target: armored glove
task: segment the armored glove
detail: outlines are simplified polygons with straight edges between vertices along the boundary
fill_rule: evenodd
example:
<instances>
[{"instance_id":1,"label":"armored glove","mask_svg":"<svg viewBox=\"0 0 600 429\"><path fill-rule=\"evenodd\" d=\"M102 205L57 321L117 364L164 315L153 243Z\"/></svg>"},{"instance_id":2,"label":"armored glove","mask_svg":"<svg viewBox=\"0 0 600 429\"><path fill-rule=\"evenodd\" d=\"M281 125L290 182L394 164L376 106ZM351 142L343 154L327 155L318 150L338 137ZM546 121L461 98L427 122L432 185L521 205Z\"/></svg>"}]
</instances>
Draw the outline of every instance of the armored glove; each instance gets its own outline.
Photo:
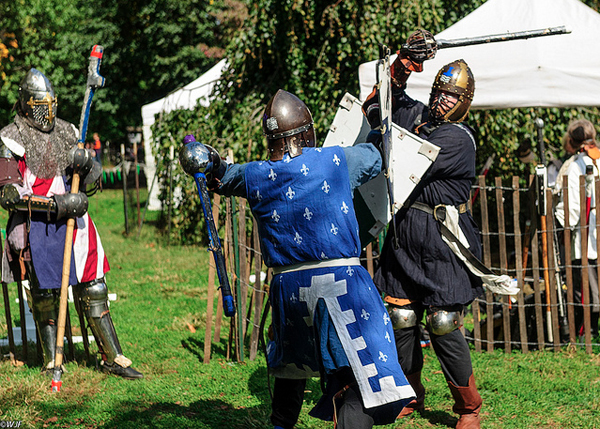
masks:
<instances>
[{"instance_id":1,"label":"armored glove","mask_svg":"<svg viewBox=\"0 0 600 429\"><path fill-rule=\"evenodd\" d=\"M85 184L90 184L96 182L100 177L102 173L102 168L99 162L94 160L89 150L79 148L75 145L69 152L69 160L71 163L72 170L80 176L80 180Z\"/></svg>"},{"instance_id":2,"label":"armored glove","mask_svg":"<svg viewBox=\"0 0 600 429\"><path fill-rule=\"evenodd\" d=\"M434 37L429 31L423 30L415 30L409 37L405 43L398 52L398 56L391 67L391 79L393 84L400 87L404 84L412 71L419 72L423 71L423 62L434 58L437 51L437 44Z\"/></svg>"},{"instance_id":3,"label":"armored glove","mask_svg":"<svg viewBox=\"0 0 600 429\"><path fill-rule=\"evenodd\" d=\"M19 192L15 186L11 184L7 184L0 189L0 204L4 209L8 210L12 210L16 208L17 203L19 203L21 199Z\"/></svg>"},{"instance_id":4,"label":"armored glove","mask_svg":"<svg viewBox=\"0 0 600 429\"><path fill-rule=\"evenodd\" d=\"M65 194L52 196L56 204L56 210L57 220L66 217L81 217L87 212L88 206L88 197L83 193L69 193Z\"/></svg>"}]
</instances>

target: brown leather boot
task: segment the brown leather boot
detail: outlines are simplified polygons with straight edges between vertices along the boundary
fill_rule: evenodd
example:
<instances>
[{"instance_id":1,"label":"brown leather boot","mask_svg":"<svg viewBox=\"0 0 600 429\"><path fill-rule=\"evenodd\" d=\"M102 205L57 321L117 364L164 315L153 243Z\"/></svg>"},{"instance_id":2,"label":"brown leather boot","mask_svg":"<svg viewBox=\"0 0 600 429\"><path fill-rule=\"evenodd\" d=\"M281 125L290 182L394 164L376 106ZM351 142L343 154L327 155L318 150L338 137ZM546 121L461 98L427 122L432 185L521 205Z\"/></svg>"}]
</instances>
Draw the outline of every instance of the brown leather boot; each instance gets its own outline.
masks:
<instances>
[{"instance_id":1,"label":"brown leather boot","mask_svg":"<svg viewBox=\"0 0 600 429\"><path fill-rule=\"evenodd\" d=\"M455 401L455 405L453 407L453 411L460 415L459 419L456 426L456 429L480 429L480 419L479 414L483 400L477 390L473 374L469 377L469 382L467 387L456 386L452 383L448 382L450 390Z\"/></svg>"},{"instance_id":2,"label":"brown leather boot","mask_svg":"<svg viewBox=\"0 0 600 429\"><path fill-rule=\"evenodd\" d=\"M405 417L411 415L415 411L420 412L424 410L424 405L425 389L421 381L421 371L407 376L406 377L410 384L413 388L417 396L416 400L413 400L403 408L398 417L399 418Z\"/></svg>"}]
</instances>

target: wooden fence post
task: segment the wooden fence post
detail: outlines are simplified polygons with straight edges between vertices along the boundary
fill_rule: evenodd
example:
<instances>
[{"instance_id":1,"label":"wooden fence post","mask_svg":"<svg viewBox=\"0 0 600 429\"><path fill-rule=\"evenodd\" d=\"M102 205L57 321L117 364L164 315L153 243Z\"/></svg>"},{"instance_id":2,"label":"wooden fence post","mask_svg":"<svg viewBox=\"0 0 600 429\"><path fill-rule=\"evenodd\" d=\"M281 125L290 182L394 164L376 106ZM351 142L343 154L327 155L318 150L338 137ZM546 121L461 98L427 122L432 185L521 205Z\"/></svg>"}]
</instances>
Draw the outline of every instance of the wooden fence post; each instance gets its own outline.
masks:
<instances>
[{"instance_id":1,"label":"wooden fence post","mask_svg":"<svg viewBox=\"0 0 600 429\"><path fill-rule=\"evenodd\" d=\"M513 176L512 182L513 192L513 213L514 233L515 239L514 243L515 253L515 265L517 282L519 289L517 296L517 304L519 320L519 329L521 348L523 353L528 353L528 342L526 326L526 317L524 303L524 295L523 291L524 281L524 272L522 252L522 245L520 223L520 200L519 177Z\"/></svg>"},{"instance_id":2,"label":"wooden fence post","mask_svg":"<svg viewBox=\"0 0 600 429\"><path fill-rule=\"evenodd\" d=\"M479 176L479 183L481 198L482 235L484 263L486 266L491 267L490 238L487 199L487 191L485 183L485 176ZM493 352L494 348L494 326L493 303L493 294L488 289L486 292L486 328L487 352Z\"/></svg>"},{"instance_id":3,"label":"wooden fence post","mask_svg":"<svg viewBox=\"0 0 600 429\"><path fill-rule=\"evenodd\" d=\"M253 222L253 250L255 253L254 259L255 263L255 267L254 298L253 297L254 308L253 327L250 340L250 345L249 360L255 360L257 353L259 340L259 336L263 334L260 331L260 323L263 304L263 295L264 293L262 285L263 284L261 276L262 272L262 256L260 252L260 242L258 232L258 226L255 219Z\"/></svg>"},{"instance_id":4,"label":"wooden fence post","mask_svg":"<svg viewBox=\"0 0 600 429\"><path fill-rule=\"evenodd\" d=\"M240 317L240 347L243 349L245 335L247 323L247 318L246 314L248 293L249 275L249 270L247 264L247 250L249 246L247 245L246 224L246 200L242 198L238 198L238 234L239 274L240 280L239 284L240 294L238 298L238 309ZM243 362L243 351L241 355Z\"/></svg>"},{"instance_id":5,"label":"wooden fence post","mask_svg":"<svg viewBox=\"0 0 600 429\"><path fill-rule=\"evenodd\" d=\"M507 264L506 241L505 221L504 212L503 197L502 182L500 177L495 177L496 197L496 203L498 215L498 219L500 260L500 270L501 274L507 274ZM503 328L505 352L510 353L511 351L511 340L510 317L510 297L505 295L498 298L502 305Z\"/></svg>"},{"instance_id":6,"label":"wooden fence post","mask_svg":"<svg viewBox=\"0 0 600 429\"><path fill-rule=\"evenodd\" d=\"M585 176L580 176L580 216L581 238L581 251L582 257L581 261L582 297L585 344L586 353L591 354L592 350L591 345L590 303L589 277L588 244L588 239L589 229L587 217L583 214L586 202Z\"/></svg>"}]
</instances>

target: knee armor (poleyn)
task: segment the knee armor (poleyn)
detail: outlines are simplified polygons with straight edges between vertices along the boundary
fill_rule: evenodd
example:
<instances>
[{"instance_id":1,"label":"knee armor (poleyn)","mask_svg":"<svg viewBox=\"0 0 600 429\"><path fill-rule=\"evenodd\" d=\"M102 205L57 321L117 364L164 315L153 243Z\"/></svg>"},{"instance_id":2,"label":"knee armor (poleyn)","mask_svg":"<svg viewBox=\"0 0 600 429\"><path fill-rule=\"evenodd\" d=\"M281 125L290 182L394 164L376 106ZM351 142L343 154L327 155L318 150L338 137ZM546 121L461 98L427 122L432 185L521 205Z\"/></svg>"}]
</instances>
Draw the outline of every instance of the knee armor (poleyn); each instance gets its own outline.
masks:
<instances>
[{"instance_id":1,"label":"knee armor (poleyn)","mask_svg":"<svg viewBox=\"0 0 600 429\"><path fill-rule=\"evenodd\" d=\"M461 327L463 323L463 310L432 308L427 311L426 321L429 332L435 335L440 336L448 334Z\"/></svg>"},{"instance_id":2,"label":"knee armor (poleyn)","mask_svg":"<svg viewBox=\"0 0 600 429\"><path fill-rule=\"evenodd\" d=\"M392 324L393 330L408 328L416 326L418 324L417 315L415 311L408 306L397 306L392 304L386 303L386 305Z\"/></svg>"}]
</instances>

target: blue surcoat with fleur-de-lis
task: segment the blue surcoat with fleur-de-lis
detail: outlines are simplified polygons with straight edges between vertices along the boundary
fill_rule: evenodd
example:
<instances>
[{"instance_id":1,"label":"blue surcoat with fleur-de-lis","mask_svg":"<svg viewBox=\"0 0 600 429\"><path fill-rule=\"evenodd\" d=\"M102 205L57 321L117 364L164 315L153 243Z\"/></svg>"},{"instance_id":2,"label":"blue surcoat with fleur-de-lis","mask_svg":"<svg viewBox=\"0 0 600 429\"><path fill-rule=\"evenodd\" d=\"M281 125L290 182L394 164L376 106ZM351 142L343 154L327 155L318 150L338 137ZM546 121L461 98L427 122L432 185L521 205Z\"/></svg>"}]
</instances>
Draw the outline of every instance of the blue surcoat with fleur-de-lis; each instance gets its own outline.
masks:
<instances>
[{"instance_id":1,"label":"blue surcoat with fleur-de-lis","mask_svg":"<svg viewBox=\"0 0 600 429\"><path fill-rule=\"evenodd\" d=\"M272 375L283 378L306 378L324 373L331 374L345 367L350 367L359 387L364 406L368 409L388 404L394 418L414 396L414 392L403 373L398 361L391 321L369 273L359 262L360 243L352 199L354 189L379 174L382 161L376 148L367 143L350 147L304 148L300 156L291 159L287 153L281 161L262 161L230 165L217 192L226 195L237 195L247 198L258 225L265 265L275 268L270 290L273 339L268 345L267 360ZM332 418L331 397L318 403L330 405L314 408L310 415L327 420Z\"/></svg>"},{"instance_id":2,"label":"blue surcoat with fleur-de-lis","mask_svg":"<svg viewBox=\"0 0 600 429\"><path fill-rule=\"evenodd\" d=\"M248 201L258 224L262 250L265 263L268 267L285 266L304 262L360 256L360 242L358 236L358 224L355 216L346 158L340 146L316 149L308 148L304 149L302 155L295 158L285 157L283 161L269 161L249 163L245 170Z\"/></svg>"}]
</instances>

